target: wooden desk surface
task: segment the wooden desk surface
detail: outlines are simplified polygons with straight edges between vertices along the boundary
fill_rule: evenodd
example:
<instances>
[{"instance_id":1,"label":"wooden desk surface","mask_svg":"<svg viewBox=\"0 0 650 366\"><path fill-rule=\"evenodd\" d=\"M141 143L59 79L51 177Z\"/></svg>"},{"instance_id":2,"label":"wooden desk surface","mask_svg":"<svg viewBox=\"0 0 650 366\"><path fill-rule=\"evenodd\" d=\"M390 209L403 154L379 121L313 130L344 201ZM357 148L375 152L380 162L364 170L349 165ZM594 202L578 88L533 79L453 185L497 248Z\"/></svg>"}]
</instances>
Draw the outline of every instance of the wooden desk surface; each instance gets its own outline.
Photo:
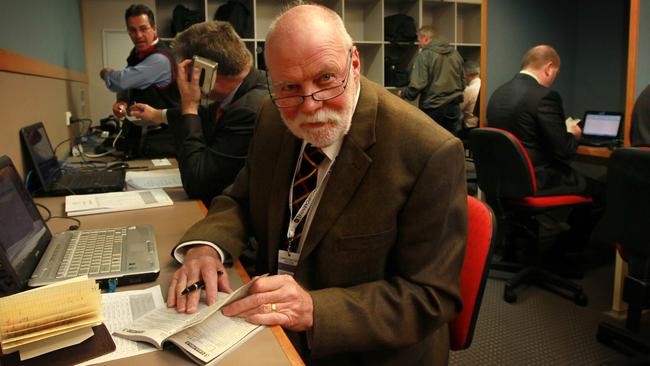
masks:
<instances>
[{"instance_id":1,"label":"wooden desk surface","mask_svg":"<svg viewBox=\"0 0 650 366\"><path fill-rule=\"evenodd\" d=\"M582 146L582 145L578 147L577 153L581 155L583 155L604 158L608 158L612 153L614 151L606 147L598 147Z\"/></svg>"},{"instance_id":2,"label":"wooden desk surface","mask_svg":"<svg viewBox=\"0 0 650 366\"><path fill-rule=\"evenodd\" d=\"M118 291L141 289L159 284L165 298L171 277L179 265L170 257L171 250L186 230L194 223L205 215L206 209L199 201L188 200L181 189L167 191L175 202L173 206L75 217L82 222L81 229L88 229L139 224L150 224L154 226L161 270L158 279L154 282L118 287ZM273 327L262 330L245 344L227 356L220 365L276 365L305 365L280 327ZM187 356L177 349L149 353L113 361L103 364L110 365L194 365ZM53 216L64 216L64 197L44 197L35 200L50 209ZM232 287L236 288L250 279L238 262L234 267L228 269ZM74 222L68 219L52 218L47 224L52 232L59 232L67 229Z\"/></svg>"}]
</instances>

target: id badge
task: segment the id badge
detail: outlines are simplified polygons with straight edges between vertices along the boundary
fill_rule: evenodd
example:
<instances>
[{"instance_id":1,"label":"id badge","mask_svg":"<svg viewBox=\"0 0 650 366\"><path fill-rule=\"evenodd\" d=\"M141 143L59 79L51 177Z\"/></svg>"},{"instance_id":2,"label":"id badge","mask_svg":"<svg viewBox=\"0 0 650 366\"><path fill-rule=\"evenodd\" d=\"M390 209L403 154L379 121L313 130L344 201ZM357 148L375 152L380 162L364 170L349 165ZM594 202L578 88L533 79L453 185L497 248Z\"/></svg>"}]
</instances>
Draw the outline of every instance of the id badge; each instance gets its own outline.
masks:
<instances>
[{"instance_id":1,"label":"id badge","mask_svg":"<svg viewBox=\"0 0 650 366\"><path fill-rule=\"evenodd\" d=\"M278 257L278 274L287 274L293 276L296 271L299 259L299 253L291 253L285 250L279 250Z\"/></svg>"}]
</instances>

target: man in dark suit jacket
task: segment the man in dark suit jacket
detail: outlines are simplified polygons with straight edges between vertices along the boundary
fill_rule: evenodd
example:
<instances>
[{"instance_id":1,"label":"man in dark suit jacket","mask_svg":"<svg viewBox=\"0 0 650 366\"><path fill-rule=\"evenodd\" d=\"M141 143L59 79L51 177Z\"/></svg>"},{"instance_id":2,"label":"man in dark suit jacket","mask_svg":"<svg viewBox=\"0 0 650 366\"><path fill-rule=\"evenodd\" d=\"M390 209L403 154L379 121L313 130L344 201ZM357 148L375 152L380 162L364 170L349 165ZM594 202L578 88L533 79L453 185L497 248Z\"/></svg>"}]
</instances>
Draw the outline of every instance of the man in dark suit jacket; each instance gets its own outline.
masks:
<instances>
[{"instance_id":1,"label":"man in dark suit jacket","mask_svg":"<svg viewBox=\"0 0 650 366\"><path fill-rule=\"evenodd\" d=\"M195 312L199 299L198 290L186 297L177 295L187 286L202 278L206 283L207 303L215 302L216 289L231 290L222 260L236 259L251 234L258 240L257 274L269 272L271 276L260 278L252 285L248 296L224 308L224 315L242 317L253 323L282 326L307 363L323 365L440 365L448 363L448 323L460 309L459 277L467 232L466 191L462 143L428 118L425 114L361 75L359 54L337 13L317 5L302 5L289 9L274 22L266 40L266 61L271 79L272 100L265 101L259 113L248 161L231 186L213 201L207 217L189 229L173 253L184 264L174 275L168 293L168 304L181 312ZM298 159L307 143L320 148L326 157L318 167L319 184L306 216L305 228L289 249L287 243L289 219L298 219L295 210L290 218L290 191ZM278 276L279 261L287 258L287 250L298 265Z\"/></svg>"},{"instance_id":2,"label":"man in dark suit jacket","mask_svg":"<svg viewBox=\"0 0 650 366\"><path fill-rule=\"evenodd\" d=\"M572 229L558 238L558 247L563 247L568 245L582 247L588 242L590 233L601 214L604 197L604 189L603 184L580 174L570 166L570 161L576 153L582 130L577 124L566 123L560 94L550 88L553 84L560 70L560 57L554 49L547 45L539 45L530 49L523 57L521 70L513 79L497 88L490 98L487 109L487 120L490 127L500 128L511 132L519 139L526 150L534 167L539 195L564 194L578 194L592 196L597 200L595 207L580 207L574 211L569 219Z\"/></svg>"},{"instance_id":3,"label":"man in dark suit jacket","mask_svg":"<svg viewBox=\"0 0 650 366\"><path fill-rule=\"evenodd\" d=\"M211 94L203 97L212 101L205 107L201 102L201 97L184 77L178 81L183 98L183 112L178 108L163 111L153 109L147 105L137 104L131 107L132 115L147 120L153 120L159 123L167 120L173 134L178 162L184 188L189 197L202 199L205 204L209 206L211 200L233 182L235 177L244 164L250 140L253 134L255 120L263 99L267 97L268 91L265 72L253 68L252 56L229 22L216 21L196 24L177 36L173 43L174 49L181 58L190 60L195 55L203 57L218 63L218 75Z\"/></svg>"}]
</instances>

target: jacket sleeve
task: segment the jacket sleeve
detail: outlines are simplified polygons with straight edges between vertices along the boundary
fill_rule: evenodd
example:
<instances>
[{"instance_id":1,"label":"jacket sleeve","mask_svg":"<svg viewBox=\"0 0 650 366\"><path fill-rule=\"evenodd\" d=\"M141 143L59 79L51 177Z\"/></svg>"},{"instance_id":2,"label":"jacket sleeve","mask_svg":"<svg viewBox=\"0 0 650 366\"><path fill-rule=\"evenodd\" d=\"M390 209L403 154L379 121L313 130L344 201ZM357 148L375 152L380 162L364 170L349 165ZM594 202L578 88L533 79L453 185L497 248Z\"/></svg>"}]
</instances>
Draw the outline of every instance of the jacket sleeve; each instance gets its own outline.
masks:
<instances>
[{"instance_id":1,"label":"jacket sleeve","mask_svg":"<svg viewBox=\"0 0 650 366\"><path fill-rule=\"evenodd\" d=\"M427 60L427 57L434 57L430 52L422 51L416 57L410 74L409 85L402 90L402 97L408 100L415 100L420 93L430 84L429 66L431 60Z\"/></svg>"},{"instance_id":2,"label":"jacket sleeve","mask_svg":"<svg viewBox=\"0 0 650 366\"><path fill-rule=\"evenodd\" d=\"M565 118L562 106L562 101L560 95L555 91L551 90L539 101L537 112L537 116L543 138L553 152L553 156L561 160L567 160L573 157L577 149L577 139L570 133L566 129Z\"/></svg>"},{"instance_id":3,"label":"jacket sleeve","mask_svg":"<svg viewBox=\"0 0 650 366\"><path fill-rule=\"evenodd\" d=\"M208 202L232 182L242 166L246 157L249 143L253 133L256 111L249 108L234 108L226 112L216 126L212 114L213 108L201 110L200 115L180 115L178 110L168 111L168 120L173 131L183 186L186 192L190 198L199 198ZM213 137L208 139L205 131L213 131Z\"/></svg>"},{"instance_id":4,"label":"jacket sleeve","mask_svg":"<svg viewBox=\"0 0 650 366\"><path fill-rule=\"evenodd\" d=\"M429 156L418 175L405 204L398 215L397 237L389 259L390 275L383 279L344 288L328 288L311 292L314 303L314 324L311 334L311 353L314 358L340 352L360 352L407 346L422 340L453 319L461 308L459 276L464 254L467 231L467 206L463 151L462 146L457 139L449 138Z\"/></svg>"}]
</instances>

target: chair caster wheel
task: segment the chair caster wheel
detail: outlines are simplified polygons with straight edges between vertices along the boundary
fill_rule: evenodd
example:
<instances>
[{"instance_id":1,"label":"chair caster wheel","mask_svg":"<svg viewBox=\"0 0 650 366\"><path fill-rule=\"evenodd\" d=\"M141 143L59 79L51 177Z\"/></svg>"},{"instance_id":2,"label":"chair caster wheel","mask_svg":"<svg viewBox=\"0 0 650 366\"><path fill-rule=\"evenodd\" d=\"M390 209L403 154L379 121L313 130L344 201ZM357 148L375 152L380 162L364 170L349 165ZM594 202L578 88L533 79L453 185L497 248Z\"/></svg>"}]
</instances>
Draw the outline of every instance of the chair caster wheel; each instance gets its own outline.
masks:
<instances>
[{"instance_id":1,"label":"chair caster wheel","mask_svg":"<svg viewBox=\"0 0 650 366\"><path fill-rule=\"evenodd\" d=\"M512 303L516 302L517 298L517 296L515 292L513 290L506 288L504 291L504 297L503 295L504 300L508 303Z\"/></svg>"},{"instance_id":2,"label":"chair caster wheel","mask_svg":"<svg viewBox=\"0 0 650 366\"><path fill-rule=\"evenodd\" d=\"M582 306L584 307L588 305L588 298L584 293L574 294L574 303L580 306Z\"/></svg>"}]
</instances>

